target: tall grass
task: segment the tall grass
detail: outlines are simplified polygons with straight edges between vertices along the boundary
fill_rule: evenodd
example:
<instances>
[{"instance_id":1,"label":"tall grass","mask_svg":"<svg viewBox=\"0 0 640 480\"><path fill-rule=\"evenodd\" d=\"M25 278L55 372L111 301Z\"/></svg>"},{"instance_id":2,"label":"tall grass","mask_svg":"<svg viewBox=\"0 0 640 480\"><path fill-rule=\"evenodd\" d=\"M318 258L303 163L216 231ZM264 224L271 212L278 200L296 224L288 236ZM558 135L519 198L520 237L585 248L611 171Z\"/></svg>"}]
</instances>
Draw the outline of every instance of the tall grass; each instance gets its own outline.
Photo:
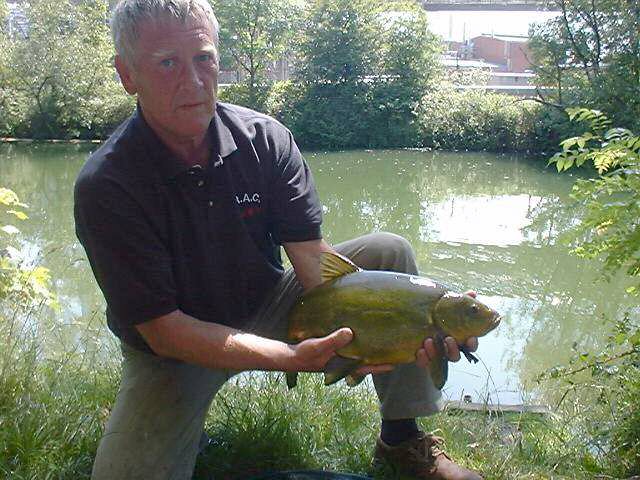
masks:
<instances>
[{"instance_id":1,"label":"tall grass","mask_svg":"<svg viewBox=\"0 0 640 480\"><path fill-rule=\"evenodd\" d=\"M298 387L288 392L282 374L251 373L238 376L228 383L214 401L205 427L213 443L199 458L194 479L244 479L279 470L318 469L374 475L378 478L396 478L392 471L374 472L370 464L372 450L380 427L376 397L366 384L353 389L339 385L325 388L319 375L302 375ZM0 479L88 479L99 439L116 393L119 372L112 362L99 361L97 356L78 353L55 359L43 358L39 353L37 338L22 340L9 364L3 362L0 380ZM594 459L584 444L571 443L572 431L567 419L529 414L480 414L449 410L421 421L422 428L444 437L448 453L459 462L482 473L487 479L592 478Z\"/></svg>"},{"instance_id":2,"label":"tall grass","mask_svg":"<svg viewBox=\"0 0 640 480\"><path fill-rule=\"evenodd\" d=\"M63 352L53 357L44 354L43 341L37 332L21 330L20 334L8 334L7 328L2 328L2 342L0 349L0 477L14 480L41 479L76 479L89 478L94 455L104 422L115 395L117 368L98 360L99 356L75 351Z\"/></svg>"},{"instance_id":3,"label":"tall grass","mask_svg":"<svg viewBox=\"0 0 640 480\"><path fill-rule=\"evenodd\" d=\"M392 470L376 471L371 468L371 455L379 429L379 417L374 393L365 384L353 389L339 385L325 388L319 375L303 375L296 389L287 391L281 374L253 374L235 379L226 386L214 402L207 424L213 443L198 462L195 478L243 479L278 470L318 469L372 475L378 478L397 478ZM446 410L440 414L419 420L423 429L444 437L447 452L459 462L482 473L487 479L592 478L584 460L590 456L585 449L567 442L566 422L560 418L533 414L488 414Z\"/></svg>"}]
</instances>

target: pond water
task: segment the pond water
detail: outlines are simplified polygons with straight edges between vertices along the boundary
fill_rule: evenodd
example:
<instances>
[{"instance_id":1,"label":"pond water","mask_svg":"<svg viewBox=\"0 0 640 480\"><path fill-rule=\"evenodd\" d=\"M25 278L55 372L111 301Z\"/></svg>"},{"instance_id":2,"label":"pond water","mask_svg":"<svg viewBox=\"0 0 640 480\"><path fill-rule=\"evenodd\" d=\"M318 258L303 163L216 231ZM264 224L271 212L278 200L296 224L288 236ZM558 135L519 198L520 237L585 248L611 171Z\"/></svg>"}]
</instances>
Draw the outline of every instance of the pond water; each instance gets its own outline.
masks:
<instances>
[{"instance_id":1,"label":"pond water","mask_svg":"<svg viewBox=\"0 0 640 480\"><path fill-rule=\"evenodd\" d=\"M460 291L476 289L480 299L505 315L502 325L480 341L480 363L473 365L464 360L452 365L444 396L457 400L467 393L476 401L507 404L544 401L534 380L541 371L569 358L573 344L593 349L602 343L608 328L603 319L619 317L631 304L619 282L606 283L599 278L599 264L572 257L557 237L575 222L576 209L568 195L576 176L544 168L545 161L480 153L457 153L402 150L398 151L360 151L306 154L324 205L326 239L333 243L373 231L390 231L405 236L415 249L422 274L451 285ZM0 145L0 184L16 191L29 208L30 220L20 225L27 239L25 252L51 269L62 309L55 313L52 346L86 349L114 341L104 325L103 302L83 252L75 237L72 214L72 186L79 169L94 145L4 145Z\"/></svg>"}]
</instances>

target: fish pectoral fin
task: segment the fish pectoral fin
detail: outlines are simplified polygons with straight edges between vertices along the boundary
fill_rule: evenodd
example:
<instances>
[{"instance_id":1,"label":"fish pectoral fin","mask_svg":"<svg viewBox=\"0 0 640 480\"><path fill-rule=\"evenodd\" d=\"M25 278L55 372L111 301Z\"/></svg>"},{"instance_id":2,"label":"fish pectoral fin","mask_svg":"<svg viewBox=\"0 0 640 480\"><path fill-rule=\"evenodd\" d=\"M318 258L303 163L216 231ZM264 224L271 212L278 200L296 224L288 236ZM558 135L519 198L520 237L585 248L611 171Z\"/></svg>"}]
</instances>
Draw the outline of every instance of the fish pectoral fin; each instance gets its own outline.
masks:
<instances>
[{"instance_id":1,"label":"fish pectoral fin","mask_svg":"<svg viewBox=\"0 0 640 480\"><path fill-rule=\"evenodd\" d=\"M345 377L345 380L346 384L350 387L354 387L361 383L364 379L366 375L356 375L350 374Z\"/></svg>"},{"instance_id":2,"label":"fish pectoral fin","mask_svg":"<svg viewBox=\"0 0 640 480\"><path fill-rule=\"evenodd\" d=\"M290 389L294 388L297 384L297 382L298 372L286 372L286 382L289 389Z\"/></svg>"},{"instance_id":3,"label":"fish pectoral fin","mask_svg":"<svg viewBox=\"0 0 640 480\"><path fill-rule=\"evenodd\" d=\"M448 376L448 362L446 358L442 357L438 357L430 362L429 370L431 378L434 384L437 389L441 390L447 380Z\"/></svg>"},{"instance_id":4,"label":"fish pectoral fin","mask_svg":"<svg viewBox=\"0 0 640 480\"><path fill-rule=\"evenodd\" d=\"M344 357L336 356L327 362L324 369L324 384L329 385L334 384L357 369L360 365L361 361L357 359L349 359Z\"/></svg>"},{"instance_id":5,"label":"fish pectoral fin","mask_svg":"<svg viewBox=\"0 0 640 480\"><path fill-rule=\"evenodd\" d=\"M323 282L326 282L344 275L361 271L361 269L350 260L348 258L333 252L322 252L320 256L321 277Z\"/></svg>"},{"instance_id":6,"label":"fish pectoral fin","mask_svg":"<svg viewBox=\"0 0 640 480\"><path fill-rule=\"evenodd\" d=\"M471 353L466 345L463 345L459 346L459 350L463 353L468 362L473 363L477 363L480 361L479 360L476 356Z\"/></svg>"}]
</instances>

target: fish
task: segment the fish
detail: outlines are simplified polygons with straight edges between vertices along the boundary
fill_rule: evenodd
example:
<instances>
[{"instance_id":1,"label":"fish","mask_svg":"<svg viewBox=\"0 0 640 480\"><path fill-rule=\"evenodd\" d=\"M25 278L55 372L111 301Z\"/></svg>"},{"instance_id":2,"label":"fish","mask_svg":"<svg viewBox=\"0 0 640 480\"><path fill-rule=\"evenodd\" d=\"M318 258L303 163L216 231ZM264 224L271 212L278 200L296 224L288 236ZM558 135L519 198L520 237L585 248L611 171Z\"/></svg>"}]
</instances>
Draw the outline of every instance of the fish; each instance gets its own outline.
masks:
<instances>
[{"instance_id":1,"label":"fish","mask_svg":"<svg viewBox=\"0 0 640 480\"><path fill-rule=\"evenodd\" d=\"M323 252L320 259L322 283L303 293L288 313L288 338L291 343L298 343L306 339L322 337L342 327L349 327L355 335L350 343L340 348L324 368L324 383L329 386L344 378L348 386L355 386L365 378L356 372L361 366L387 364L395 365L414 362L416 353L428 336L434 338L438 358L429 363L429 372L435 387L441 390L448 378L448 361L445 355L444 338L450 336L454 338L468 361L479 361L464 345L469 338L484 336L498 326L501 320L500 314L470 295L457 293L440 283L423 276L386 271L364 270L342 255L330 252ZM292 389L297 383L297 372L287 372L287 386Z\"/></svg>"}]
</instances>

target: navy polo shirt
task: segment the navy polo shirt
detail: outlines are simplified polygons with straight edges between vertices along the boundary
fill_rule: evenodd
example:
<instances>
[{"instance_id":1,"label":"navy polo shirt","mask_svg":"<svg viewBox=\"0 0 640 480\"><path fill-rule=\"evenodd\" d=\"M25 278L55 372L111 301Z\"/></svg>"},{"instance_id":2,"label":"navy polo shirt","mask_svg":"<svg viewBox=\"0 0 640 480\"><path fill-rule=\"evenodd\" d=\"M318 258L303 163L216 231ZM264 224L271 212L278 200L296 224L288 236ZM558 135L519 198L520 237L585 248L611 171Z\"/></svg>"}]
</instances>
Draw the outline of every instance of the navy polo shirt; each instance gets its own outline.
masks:
<instances>
[{"instance_id":1,"label":"navy polo shirt","mask_svg":"<svg viewBox=\"0 0 640 480\"><path fill-rule=\"evenodd\" d=\"M146 123L139 109L86 161L76 181L74 210L77 236L84 247L96 279L106 299L108 326L121 340L137 348L150 351L134 326L179 309L201 320L242 328L283 274L280 246L283 242L307 241L321 238L321 208L311 174L289 131L274 119L248 109L219 102L210 129L213 147L208 167L188 167L169 151Z\"/></svg>"}]
</instances>

